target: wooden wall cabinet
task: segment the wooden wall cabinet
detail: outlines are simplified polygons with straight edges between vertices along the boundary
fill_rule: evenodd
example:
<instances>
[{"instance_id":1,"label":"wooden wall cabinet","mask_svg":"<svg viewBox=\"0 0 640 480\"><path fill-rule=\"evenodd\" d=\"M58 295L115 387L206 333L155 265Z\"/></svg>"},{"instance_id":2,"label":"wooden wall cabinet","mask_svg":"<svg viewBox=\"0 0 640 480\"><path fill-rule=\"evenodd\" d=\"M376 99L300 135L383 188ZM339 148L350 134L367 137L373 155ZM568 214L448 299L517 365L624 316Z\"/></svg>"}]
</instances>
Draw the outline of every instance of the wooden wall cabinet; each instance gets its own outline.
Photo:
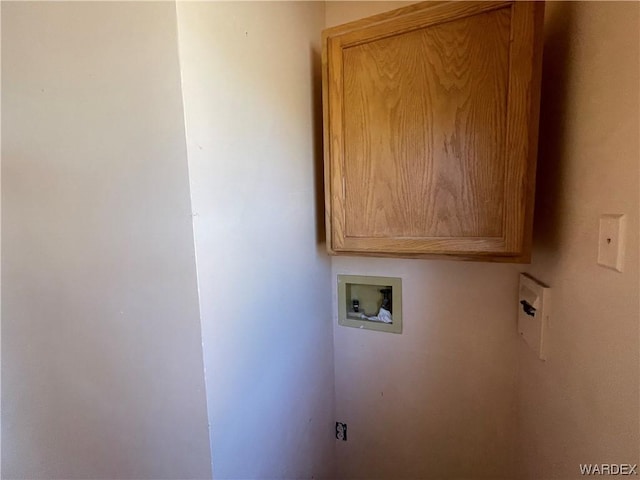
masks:
<instances>
[{"instance_id":1,"label":"wooden wall cabinet","mask_svg":"<svg viewBox=\"0 0 640 480\"><path fill-rule=\"evenodd\" d=\"M331 254L405 257L413 258L446 257L469 260L529 262L533 211L544 3L538 2L424 2L323 31L323 87L326 212L328 247Z\"/></svg>"}]
</instances>

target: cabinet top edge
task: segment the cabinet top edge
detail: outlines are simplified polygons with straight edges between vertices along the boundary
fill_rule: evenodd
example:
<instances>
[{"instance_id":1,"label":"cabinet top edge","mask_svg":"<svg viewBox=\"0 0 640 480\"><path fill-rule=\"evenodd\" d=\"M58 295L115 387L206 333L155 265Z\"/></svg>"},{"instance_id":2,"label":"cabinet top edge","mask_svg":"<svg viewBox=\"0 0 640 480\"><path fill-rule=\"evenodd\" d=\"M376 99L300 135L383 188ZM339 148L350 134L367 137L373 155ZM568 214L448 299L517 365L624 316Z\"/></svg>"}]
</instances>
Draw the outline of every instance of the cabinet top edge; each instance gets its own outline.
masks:
<instances>
[{"instance_id":1,"label":"cabinet top edge","mask_svg":"<svg viewBox=\"0 0 640 480\"><path fill-rule=\"evenodd\" d=\"M322 31L322 37L323 43L327 43L325 39L348 33L352 31L400 19L420 12L425 14L434 13L438 13L442 10L454 6L458 8L466 6L473 10L482 10L503 8L513 4L515 0L473 1L454 1L428 0L417 3L353 21L343 24L327 28Z\"/></svg>"}]
</instances>

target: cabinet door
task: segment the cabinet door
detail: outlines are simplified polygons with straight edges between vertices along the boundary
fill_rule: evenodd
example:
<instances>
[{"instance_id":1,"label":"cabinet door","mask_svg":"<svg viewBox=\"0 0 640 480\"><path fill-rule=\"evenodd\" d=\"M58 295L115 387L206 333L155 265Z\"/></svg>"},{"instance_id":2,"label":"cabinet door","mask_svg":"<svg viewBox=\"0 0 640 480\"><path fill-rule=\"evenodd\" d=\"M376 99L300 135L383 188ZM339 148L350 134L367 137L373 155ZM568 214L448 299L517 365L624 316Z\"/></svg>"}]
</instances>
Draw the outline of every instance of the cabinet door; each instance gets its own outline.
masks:
<instances>
[{"instance_id":1,"label":"cabinet door","mask_svg":"<svg viewBox=\"0 0 640 480\"><path fill-rule=\"evenodd\" d=\"M536 2L426 2L324 31L323 37L326 201L329 250L334 253L406 256L450 255L465 258L520 260L527 258L530 244L537 133L543 4Z\"/></svg>"}]
</instances>

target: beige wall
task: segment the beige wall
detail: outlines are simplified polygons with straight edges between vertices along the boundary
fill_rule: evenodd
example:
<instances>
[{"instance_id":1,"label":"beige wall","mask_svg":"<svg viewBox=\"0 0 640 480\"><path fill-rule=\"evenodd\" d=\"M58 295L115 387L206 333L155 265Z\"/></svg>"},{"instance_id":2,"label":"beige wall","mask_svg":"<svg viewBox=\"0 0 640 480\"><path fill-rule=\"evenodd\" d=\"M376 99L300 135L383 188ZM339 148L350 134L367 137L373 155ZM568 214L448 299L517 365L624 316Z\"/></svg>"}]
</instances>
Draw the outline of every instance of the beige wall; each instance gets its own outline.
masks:
<instances>
[{"instance_id":1,"label":"beige wall","mask_svg":"<svg viewBox=\"0 0 640 480\"><path fill-rule=\"evenodd\" d=\"M639 286L638 279L639 151L640 19L638 2L549 2L546 11L539 166L533 260L528 271L552 287L552 315L548 341L548 361L541 363L524 346L520 347L519 417L521 446L518 464L525 478L579 478L579 463L640 463L639 408ZM625 213L627 218L627 246L624 273L596 266L598 218L602 213Z\"/></svg>"},{"instance_id":2,"label":"beige wall","mask_svg":"<svg viewBox=\"0 0 640 480\"><path fill-rule=\"evenodd\" d=\"M208 478L211 473L200 341L204 343L213 472L219 478L578 478L578 463L639 463L638 157L639 10L638 3L547 3L540 153L533 263L526 267L458 262L327 257L319 245L320 179L319 32L323 28L394 8L410 2L179 3L177 7L184 115L180 96L175 7L170 3L2 3L2 478ZM392 275L403 278L404 333L400 336L337 326L336 274ZM525 270L552 286L552 315L547 362L537 360L515 333L517 271ZM627 213L627 257L623 274L596 266L597 220L601 213ZM334 442L331 430L334 419L349 423L349 442ZM202 339L199 326L191 215L198 258Z\"/></svg>"},{"instance_id":3,"label":"beige wall","mask_svg":"<svg viewBox=\"0 0 640 480\"><path fill-rule=\"evenodd\" d=\"M99 478L142 479L211 478L198 303L177 48L175 7L170 3L2 2L2 478Z\"/></svg>"},{"instance_id":4,"label":"beige wall","mask_svg":"<svg viewBox=\"0 0 640 480\"><path fill-rule=\"evenodd\" d=\"M179 37L203 330L214 477L232 479L267 478L335 478L332 427L334 419L333 368L329 257L317 241L324 236L317 226L322 218L321 170L322 166L319 55L319 38L324 19L323 2L178 2Z\"/></svg>"},{"instance_id":5,"label":"beige wall","mask_svg":"<svg viewBox=\"0 0 640 480\"><path fill-rule=\"evenodd\" d=\"M435 261L375 259L335 257L332 261L334 300L334 322L336 389L336 418L348 424L349 441L337 443L337 462L341 478L384 479L421 478L513 478L515 429L515 401L517 337L515 324L517 285L517 271L513 266ZM360 330L337 325L335 302L335 278L340 274L399 276L403 281L403 334L399 335ZM326 8L326 25L331 26L401 6L408 2L328 2Z\"/></svg>"}]
</instances>

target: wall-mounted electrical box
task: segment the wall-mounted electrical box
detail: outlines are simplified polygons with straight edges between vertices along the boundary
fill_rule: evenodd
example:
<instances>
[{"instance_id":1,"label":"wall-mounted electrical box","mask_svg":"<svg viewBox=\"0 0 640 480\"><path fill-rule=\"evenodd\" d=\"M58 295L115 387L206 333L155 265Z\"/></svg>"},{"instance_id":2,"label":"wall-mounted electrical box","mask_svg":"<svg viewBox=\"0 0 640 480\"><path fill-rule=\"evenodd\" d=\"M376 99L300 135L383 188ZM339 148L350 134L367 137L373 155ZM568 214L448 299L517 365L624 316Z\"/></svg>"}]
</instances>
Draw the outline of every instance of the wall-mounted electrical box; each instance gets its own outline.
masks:
<instances>
[{"instance_id":1,"label":"wall-mounted electrical box","mask_svg":"<svg viewBox=\"0 0 640 480\"><path fill-rule=\"evenodd\" d=\"M338 275L338 321L339 325L392 333L402 333L402 295L401 278L343 275Z\"/></svg>"},{"instance_id":2,"label":"wall-mounted electrical box","mask_svg":"<svg viewBox=\"0 0 640 480\"><path fill-rule=\"evenodd\" d=\"M536 353L541 360L546 360L546 355L545 346L549 317L549 288L526 274L521 274L518 303L518 331L524 340Z\"/></svg>"}]
</instances>

